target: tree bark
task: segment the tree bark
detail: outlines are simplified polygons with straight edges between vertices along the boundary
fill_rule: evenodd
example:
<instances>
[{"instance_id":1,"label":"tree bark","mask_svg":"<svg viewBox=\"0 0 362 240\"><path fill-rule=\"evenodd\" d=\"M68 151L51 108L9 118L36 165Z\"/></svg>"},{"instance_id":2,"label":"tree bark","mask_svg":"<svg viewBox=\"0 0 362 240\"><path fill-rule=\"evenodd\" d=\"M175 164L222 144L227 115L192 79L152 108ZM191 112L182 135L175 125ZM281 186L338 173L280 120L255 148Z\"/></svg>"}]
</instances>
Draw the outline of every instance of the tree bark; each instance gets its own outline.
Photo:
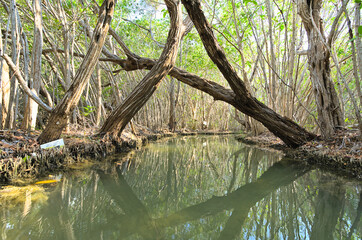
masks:
<instances>
[{"instance_id":1,"label":"tree bark","mask_svg":"<svg viewBox=\"0 0 362 240\"><path fill-rule=\"evenodd\" d=\"M5 123L7 116L8 112L8 108L10 93L10 83L9 68L6 62L2 61L1 65L2 67L1 76L1 100L0 100L2 104L1 107L0 111L1 111L0 125L0 129L3 129L4 125L5 127Z\"/></svg>"},{"instance_id":2,"label":"tree bark","mask_svg":"<svg viewBox=\"0 0 362 240\"><path fill-rule=\"evenodd\" d=\"M169 117L169 124L168 122L169 130L173 132L174 132L176 127L176 109L175 90L175 82L174 78L171 77L170 79L169 96Z\"/></svg>"},{"instance_id":3,"label":"tree bark","mask_svg":"<svg viewBox=\"0 0 362 240\"><path fill-rule=\"evenodd\" d=\"M261 104L253 113L258 115L258 111L268 114L265 116L261 116L258 118L264 118L265 125L273 128L274 133L290 146L295 147L301 145L306 141L315 137L315 135L309 133L290 120L282 117L270 110L264 105L253 98L249 101L256 101L256 105ZM207 93L212 96L216 100L220 100L230 104L240 111L245 112L245 107L238 99L234 91L226 88L214 82L205 79L176 67L173 67L169 74L171 76L182 82ZM100 58L101 61L110 61L121 66L122 70L129 71L144 69L150 70L157 64L156 60L141 57L131 52L116 33L110 29L110 33L121 46L127 56L127 59L122 59L112 54L103 51L108 58ZM282 129L283 133L278 134L279 129ZM267 122L270 115L271 117L270 123ZM112 126L107 129L112 130ZM59 52L63 50L55 50ZM287 136L289 132L291 136ZM104 135L107 132L103 132Z\"/></svg>"},{"instance_id":4,"label":"tree bark","mask_svg":"<svg viewBox=\"0 0 362 240\"><path fill-rule=\"evenodd\" d=\"M115 0L104 0L99 12L98 22L95 28L87 54L76 73L74 80L61 101L50 115L48 123L45 129L41 134L37 140L41 143L51 141L59 138L64 128L66 127L68 118L78 103L82 93L94 69L97 62L106 38L111 20L113 15L115 4Z\"/></svg>"},{"instance_id":5,"label":"tree bark","mask_svg":"<svg viewBox=\"0 0 362 240\"><path fill-rule=\"evenodd\" d=\"M348 28L350 42L352 53L353 70L353 74L356 86L357 94L359 96L359 100L360 106L362 105L361 98L362 100L362 96L360 82L358 71L357 56L355 46L355 37L354 37L350 19L346 8L344 5L344 11ZM342 75L341 79L345 82L345 86L350 96L351 101L354 107L356 116L358 122L358 126L360 133L360 138L362 138L362 119L357 101L353 95L352 91L349 87L343 76ZM336 62L336 67L338 67L339 72L340 70L341 69L337 66L338 60ZM336 55L335 58L337 58ZM358 32L357 35L359 34Z\"/></svg>"},{"instance_id":6,"label":"tree bark","mask_svg":"<svg viewBox=\"0 0 362 240\"><path fill-rule=\"evenodd\" d=\"M330 35L327 40L324 35L323 23L320 14L322 4L323 0L300 0L297 2L298 6L298 14L301 16L304 27L307 33L309 49L308 50L308 59L310 75L311 77L317 105L318 119L323 137L330 138L335 132L335 128L343 125L344 121L343 120L342 113L337 95L330 74L330 54L329 49L334 35ZM332 27L331 34L334 34L335 26Z\"/></svg>"},{"instance_id":7,"label":"tree bark","mask_svg":"<svg viewBox=\"0 0 362 240\"><path fill-rule=\"evenodd\" d=\"M269 86L271 98L272 102L271 105L274 110L277 110L276 106L277 98L277 93L278 91L276 83L276 73L277 69L276 64L276 57L274 51L274 43L273 34L275 34L273 30L273 20L272 22L273 13L272 9L270 5L270 0L266 0L265 2L267 13L269 29L268 35L269 35L270 56L270 62L271 66L269 68Z\"/></svg>"},{"instance_id":8,"label":"tree bark","mask_svg":"<svg viewBox=\"0 0 362 240\"><path fill-rule=\"evenodd\" d=\"M188 72L184 70L174 67L169 73L169 75L186 84L192 87L204 92L208 94L214 98L214 100L218 100L223 101L230 104L243 113L243 108L241 104L237 101L236 94L232 90L224 87L216 83L200 77L194 74ZM128 71L132 71L142 69L146 69L151 70L156 63L156 61L152 59L147 58L143 58L132 53L133 58L121 59L115 56L111 58L103 59L101 60L110 61L119 64L122 68L122 70ZM311 139L316 136L312 134L308 133ZM297 129L301 127L294 127L295 123L290 126ZM302 128L301 133L307 132ZM292 122L286 118L282 118L287 120L284 121ZM298 144L294 145L290 144L290 146L298 146ZM300 145L304 144L301 141L299 144Z\"/></svg>"},{"instance_id":9,"label":"tree bark","mask_svg":"<svg viewBox=\"0 0 362 240\"><path fill-rule=\"evenodd\" d=\"M358 29L361 23L360 22L361 18L360 15L361 3L356 1L355 6L355 23L354 21L355 29L355 38L356 44L357 60L359 72L360 77L362 77L362 44L360 35ZM362 99L361 88L358 80L358 86L357 84L358 89L359 99L360 104L362 107Z\"/></svg>"},{"instance_id":10,"label":"tree bark","mask_svg":"<svg viewBox=\"0 0 362 240\"><path fill-rule=\"evenodd\" d=\"M10 9L11 29L12 51L12 59L14 63L18 64L19 60L20 50L20 38L21 38L20 34L19 23L20 19L17 18L17 13L16 2L17 1L13 0L10 3ZM15 121L16 123L16 113L15 115L16 110L15 105L16 107L16 101L18 89L18 82L17 82L15 77L11 77L10 86L10 93L7 118L5 124L5 128L12 129L14 126Z\"/></svg>"},{"instance_id":11,"label":"tree bark","mask_svg":"<svg viewBox=\"0 0 362 240\"><path fill-rule=\"evenodd\" d=\"M96 70L97 68L96 80L97 84L96 103L97 110L96 111L96 125L99 126L101 121L102 102L102 89L101 68L99 64L98 63Z\"/></svg>"},{"instance_id":12,"label":"tree bark","mask_svg":"<svg viewBox=\"0 0 362 240\"><path fill-rule=\"evenodd\" d=\"M39 95L39 91L41 86L41 67L42 47L43 43L42 24L42 19L41 0L33 0L34 24L34 37L32 55L32 63L31 67L32 71L32 92L37 95ZM32 99L28 99L23 121L22 126L23 129L28 129L33 130L35 129L37 113L38 113L38 106Z\"/></svg>"},{"instance_id":13,"label":"tree bark","mask_svg":"<svg viewBox=\"0 0 362 240\"><path fill-rule=\"evenodd\" d=\"M27 85L27 83L22 76L19 69L18 68L12 61L10 57L6 54L5 53L2 57L6 62L10 68L14 73L14 75L20 84L26 94L37 103L44 109L49 112L53 111L52 110L52 108L44 103Z\"/></svg>"},{"instance_id":14,"label":"tree bark","mask_svg":"<svg viewBox=\"0 0 362 240\"><path fill-rule=\"evenodd\" d=\"M219 69L229 84L235 95L235 102L239 110L259 121L275 135L283 140L288 146L295 147L302 145L307 141L315 138L315 135L310 133L289 119L281 116L253 97L247 89L243 81L239 77L236 72L228 61L224 52L217 41L213 33L210 25L207 21L200 4L199 0L181 0L186 9L200 36L204 46L209 56Z\"/></svg>"},{"instance_id":15,"label":"tree bark","mask_svg":"<svg viewBox=\"0 0 362 240\"><path fill-rule=\"evenodd\" d=\"M156 90L162 80L170 71L173 67L175 63L179 46L186 29L182 21L181 3L177 0L165 0L170 16L170 22L171 24L166 45L158 61L148 73L141 81L120 106L117 107L105 121L99 132L100 135L108 134L116 140L125 127L132 118L142 107L149 99Z\"/></svg>"}]
</instances>

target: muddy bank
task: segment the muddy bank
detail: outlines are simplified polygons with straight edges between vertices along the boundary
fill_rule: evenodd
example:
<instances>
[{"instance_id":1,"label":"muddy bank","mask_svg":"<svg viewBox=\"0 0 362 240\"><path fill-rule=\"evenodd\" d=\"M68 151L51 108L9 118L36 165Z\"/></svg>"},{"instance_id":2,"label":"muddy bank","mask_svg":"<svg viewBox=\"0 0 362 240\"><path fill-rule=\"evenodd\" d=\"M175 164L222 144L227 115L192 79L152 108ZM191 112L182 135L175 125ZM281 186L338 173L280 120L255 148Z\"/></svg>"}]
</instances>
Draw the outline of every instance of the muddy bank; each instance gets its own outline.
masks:
<instances>
[{"instance_id":1,"label":"muddy bank","mask_svg":"<svg viewBox=\"0 0 362 240\"><path fill-rule=\"evenodd\" d=\"M99 159L107 155L115 153L126 152L131 149L139 147L151 140L156 140L165 137L175 136L176 134L165 132L147 132L139 131L137 136L126 130L118 141L112 141L105 138L100 138L82 133L65 134L62 136L65 144L63 148L40 149L40 145L37 143L36 139L39 133L35 132L29 133L21 131L0 131L0 183L6 183L18 178L26 178L43 176L50 172L65 169L67 165L84 161L88 158L92 158Z\"/></svg>"},{"instance_id":2,"label":"muddy bank","mask_svg":"<svg viewBox=\"0 0 362 240\"><path fill-rule=\"evenodd\" d=\"M148 142L166 137L196 135L236 134L231 132L185 132L187 131L173 133L167 132L154 132L144 129L137 129L137 135L125 130L118 142L100 138L94 137L91 132L74 132L62 135L66 146L60 149L53 149L41 150L39 144L35 141L40 132L34 132L30 133L21 131L0 131L0 183L4 183L9 182L15 179L26 178L34 178L44 176L51 172L65 170L71 164L87 161L87 159L102 159L104 156L116 153L127 152L132 149L140 147ZM350 178L362 179L362 143L352 134L348 133L344 133L337 136L332 141L316 141L310 142L297 149L292 149L287 147L279 140L271 135L264 135L257 137L238 137L239 140L247 144L279 151L283 151L286 156L295 159L300 159L307 162L313 166Z\"/></svg>"},{"instance_id":3,"label":"muddy bank","mask_svg":"<svg viewBox=\"0 0 362 240\"><path fill-rule=\"evenodd\" d=\"M296 149L291 149L284 145L281 141L270 134L266 134L256 137L240 137L239 140L249 145L256 145L260 147L281 151L288 157L305 161L313 167L319 168L324 171L332 172L334 174L344 177L362 180L362 144L358 137L357 133L354 131L340 131L331 139L327 141L319 140L309 142L302 146Z\"/></svg>"},{"instance_id":4,"label":"muddy bank","mask_svg":"<svg viewBox=\"0 0 362 240\"><path fill-rule=\"evenodd\" d=\"M110 140L106 138L95 137L91 131L87 132L73 132L70 134L63 134L62 137L66 146L62 148L41 150L39 145L36 140L40 132L35 131L31 133L19 130L0 131L0 183L8 183L15 179L24 178L34 178L44 176L50 172L59 171L65 169L71 164L87 161L87 159L101 159L107 155L124 152L128 152L132 149L137 148L145 144L149 141L157 140L165 137L196 135L235 134L231 132L214 132L210 131L194 132L190 132L186 131L173 133L165 131L154 132L144 128L137 128L136 135L127 130L123 132L119 141Z\"/></svg>"}]
</instances>

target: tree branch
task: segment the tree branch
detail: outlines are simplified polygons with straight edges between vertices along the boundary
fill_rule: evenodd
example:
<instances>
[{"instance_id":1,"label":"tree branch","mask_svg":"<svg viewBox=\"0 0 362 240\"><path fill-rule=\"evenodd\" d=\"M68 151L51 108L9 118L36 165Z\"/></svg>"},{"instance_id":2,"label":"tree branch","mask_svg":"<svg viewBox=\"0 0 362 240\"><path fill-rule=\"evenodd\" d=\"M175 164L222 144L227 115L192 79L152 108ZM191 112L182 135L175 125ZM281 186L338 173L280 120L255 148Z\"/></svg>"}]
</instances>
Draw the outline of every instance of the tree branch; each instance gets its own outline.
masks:
<instances>
[{"instance_id":1,"label":"tree branch","mask_svg":"<svg viewBox=\"0 0 362 240\"><path fill-rule=\"evenodd\" d=\"M14 73L17 79L25 93L37 103L45 110L50 113L53 109L43 102L27 85L27 84L21 74L19 69L18 68L13 62L10 57L6 54L5 53L2 57L7 63Z\"/></svg>"},{"instance_id":2,"label":"tree branch","mask_svg":"<svg viewBox=\"0 0 362 240\"><path fill-rule=\"evenodd\" d=\"M349 1L349 0L344 1L342 0L342 6L339 10L332 24L330 33L329 34L327 39L327 43L330 48L331 46L333 39L336 33L336 30L338 22L343 12L345 7Z\"/></svg>"}]
</instances>

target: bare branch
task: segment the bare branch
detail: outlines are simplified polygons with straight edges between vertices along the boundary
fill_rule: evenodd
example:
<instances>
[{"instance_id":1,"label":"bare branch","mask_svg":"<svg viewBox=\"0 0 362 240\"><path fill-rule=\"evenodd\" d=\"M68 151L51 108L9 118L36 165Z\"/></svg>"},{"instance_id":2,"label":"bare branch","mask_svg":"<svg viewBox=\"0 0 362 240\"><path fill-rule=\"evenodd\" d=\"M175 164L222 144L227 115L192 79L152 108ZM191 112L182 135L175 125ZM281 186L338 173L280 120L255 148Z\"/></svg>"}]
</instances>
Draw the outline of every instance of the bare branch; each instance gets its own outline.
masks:
<instances>
[{"instance_id":1,"label":"bare branch","mask_svg":"<svg viewBox=\"0 0 362 240\"><path fill-rule=\"evenodd\" d=\"M335 36L338 22L344 10L344 9L349 1L349 0L344 1L342 0L342 6L339 10L332 24L331 29L329 35L327 39L327 43L330 48L334 37Z\"/></svg>"},{"instance_id":2,"label":"bare branch","mask_svg":"<svg viewBox=\"0 0 362 240\"><path fill-rule=\"evenodd\" d=\"M50 113L53 109L43 102L39 97L35 95L32 91L27 85L27 84L21 74L20 71L7 54L4 54L2 57L7 63L14 73L17 79L25 93L37 103L45 110Z\"/></svg>"}]
</instances>

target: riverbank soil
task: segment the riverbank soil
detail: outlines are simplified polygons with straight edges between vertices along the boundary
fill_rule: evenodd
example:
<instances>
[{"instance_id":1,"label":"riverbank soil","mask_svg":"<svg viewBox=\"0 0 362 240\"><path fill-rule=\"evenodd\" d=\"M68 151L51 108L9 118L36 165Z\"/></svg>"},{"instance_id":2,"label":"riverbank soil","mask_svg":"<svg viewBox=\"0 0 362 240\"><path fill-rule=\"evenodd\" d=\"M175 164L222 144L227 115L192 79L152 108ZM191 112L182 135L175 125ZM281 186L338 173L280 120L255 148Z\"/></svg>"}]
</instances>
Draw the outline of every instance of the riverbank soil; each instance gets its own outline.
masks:
<instances>
[{"instance_id":1,"label":"riverbank soil","mask_svg":"<svg viewBox=\"0 0 362 240\"><path fill-rule=\"evenodd\" d=\"M239 138L239 140L247 144L257 145L261 147L277 149L283 151L288 156L292 158L297 158L302 160L306 160L311 164L329 171L348 177L362 179L362 144L357 131L344 129L346 130L339 130L330 140L316 140L308 142L304 145L296 149L292 149L285 146L282 141L277 138L270 133L266 133L259 136L247 137Z\"/></svg>"},{"instance_id":2,"label":"riverbank soil","mask_svg":"<svg viewBox=\"0 0 362 240\"><path fill-rule=\"evenodd\" d=\"M130 149L139 147L143 144L150 140L154 140L168 136L174 136L174 134L163 132L153 132L141 127L136 127L137 135L133 134L130 130L126 129L122 134L118 141L112 140L106 137L100 138L94 136L94 129L85 129L81 131L71 131L62 135L65 144L63 148L40 149L40 145L37 141L37 137L40 135L40 131L33 131L31 132L19 130L0 130L0 182L7 182L16 178L22 178L42 176L52 171L64 169L67 165L87 160L84 158L100 158L112 153L129 151Z\"/></svg>"},{"instance_id":3,"label":"riverbank soil","mask_svg":"<svg viewBox=\"0 0 362 240\"><path fill-rule=\"evenodd\" d=\"M42 150L37 141L40 131L4 130L0 130L0 182L10 182L12 179L38 177L46 174L52 171L66 169L69 164L85 161L90 158L101 158L106 155L118 152L126 152L133 148L137 148L151 140L155 140L165 137L170 137L178 135L217 134L230 134L229 132L225 133L215 132L190 132L186 131L174 133L166 131L160 131L156 132L143 127L137 126L131 132L131 129L126 129L118 141L106 137L100 138L94 136L94 129L84 129L81 131L71 131L62 135L66 147ZM362 179L362 144L358 139L357 132L344 130L339 132L333 139L326 141L312 141L296 149L288 148L282 141L270 134L264 134L257 137L243 137L238 139L248 144L255 144L261 147L270 148L281 150L288 156L292 158L298 158L318 167L330 170L348 177Z\"/></svg>"}]
</instances>

